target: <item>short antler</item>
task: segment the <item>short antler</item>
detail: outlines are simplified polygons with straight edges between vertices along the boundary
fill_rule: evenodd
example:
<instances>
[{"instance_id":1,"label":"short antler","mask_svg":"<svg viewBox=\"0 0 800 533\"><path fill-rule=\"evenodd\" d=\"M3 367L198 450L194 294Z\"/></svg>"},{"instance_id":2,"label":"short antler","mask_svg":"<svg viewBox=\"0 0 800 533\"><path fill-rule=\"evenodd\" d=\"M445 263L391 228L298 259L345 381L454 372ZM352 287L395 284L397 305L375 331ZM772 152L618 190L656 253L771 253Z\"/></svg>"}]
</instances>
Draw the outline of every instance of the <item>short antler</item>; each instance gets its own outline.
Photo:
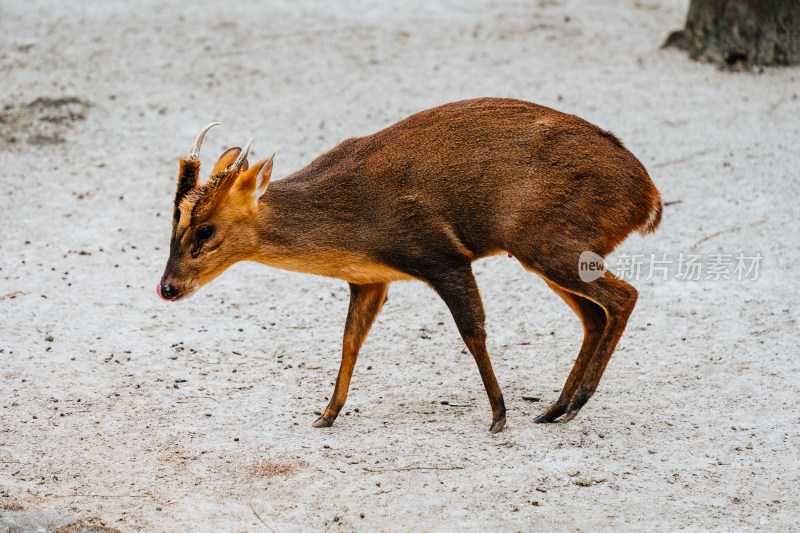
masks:
<instances>
[{"instance_id":1,"label":"short antler","mask_svg":"<svg viewBox=\"0 0 800 533\"><path fill-rule=\"evenodd\" d=\"M200 163L199 158L199 151L204 137L208 130L217 125L221 125L221 123L213 122L204 127L199 134L193 144L188 155L180 159L180 167L178 183L175 199L175 216L177 216L180 201L193 189L197 186L198 180Z\"/></svg>"},{"instance_id":2,"label":"short antler","mask_svg":"<svg viewBox=\"0 0 800 533\"><path fill-rule=\"evenodd\" d=\"M241 168L245 161L248 155L250 147L254 140L252 137L247 143L235 161L231 166L226 169L226 172L237 171Z\"/></svg>"},{"instance_id":3,"label":"short antler","mask_svg":"<svg viewBox=\"0 0 800 533\"><path fill-rule=\"evenodd\" d=\"M188 155L188 158L193 159L199 159L199 152L204 138L207 132L213 127L222 124L218 122L213 122L204 127L200 132L197 137L192 146Z\"/></svg>"}]
</instances>

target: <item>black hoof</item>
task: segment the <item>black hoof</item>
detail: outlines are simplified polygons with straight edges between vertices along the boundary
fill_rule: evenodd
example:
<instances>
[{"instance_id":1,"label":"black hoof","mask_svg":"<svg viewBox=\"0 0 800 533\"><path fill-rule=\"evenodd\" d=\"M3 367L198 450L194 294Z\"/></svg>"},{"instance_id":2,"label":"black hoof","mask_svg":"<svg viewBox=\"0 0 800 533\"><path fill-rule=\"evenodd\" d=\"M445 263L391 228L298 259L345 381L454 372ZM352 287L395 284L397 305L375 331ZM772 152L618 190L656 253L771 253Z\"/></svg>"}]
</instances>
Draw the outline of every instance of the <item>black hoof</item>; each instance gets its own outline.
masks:
<instances>
[{"instance_id":1,"label":"black hoof","mask_svg":"<svg viewBox=\"0 0 800 533\"><path fill-rule=\"evenodd\" d=\"M556 402L549 407L541 414L535 418L535 423L554 423L567 411L567 407L559 404L559 402Z\"/></svg>"},{"instance_id":2,"label":"black hoof","mask_svg":"<svg viewBox=\"0 0 800 533\"><path fill-rule=\"evenodd\" d=\"M320 417L313 423L313 427L319 428L324 427L331 427L336 417L330 417L326 418L324 417Z\"/></svg>"},{"instance_id":3,"label":"black hoof","mask_svg":"<svg viewBox=\"0 0 800 533\"><path fill-rule=\"evenodd\" d=\"M541 414L535 418L535 422L538 423L554 423L558 422L558 416L545 416L545 414Z\"/></svg>"},{"instance_id":4,"label":"black hoof","mask_svg":"<svg viewBox=\"0 0 800 533\"><path fill-rule=\"evenodd\" d=\"M547 410L545 412L536 417L535 420L536 423L555 423L562 413L556 411L555 413L549 414Z\"/></svg>"}]
</instances>

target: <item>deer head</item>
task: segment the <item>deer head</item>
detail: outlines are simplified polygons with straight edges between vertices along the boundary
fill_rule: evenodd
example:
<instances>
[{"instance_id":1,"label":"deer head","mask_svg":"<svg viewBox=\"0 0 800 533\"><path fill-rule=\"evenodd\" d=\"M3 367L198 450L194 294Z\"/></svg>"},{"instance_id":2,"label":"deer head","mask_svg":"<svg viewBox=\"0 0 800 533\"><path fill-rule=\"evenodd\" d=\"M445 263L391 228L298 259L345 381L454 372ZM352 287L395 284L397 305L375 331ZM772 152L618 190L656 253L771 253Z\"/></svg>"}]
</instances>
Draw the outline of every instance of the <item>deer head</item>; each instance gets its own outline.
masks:
<instances>
[{"instance_id":1,"label":"deer head","mask_svg":"<svg viewBox=\"0 0 800 533\"><path fill-rule=\"evenodd\" d=\"M265 192L271 176L274 155L249 167L247 157L252 139L242 148L236 147L229 149L220 156L207 182L200 185L198 179L200 166L199 153L203 139L208 130L220 123L211 123L201 131L187 156L181 158L177 190L174 202L174 210L169 259L156 292L164 299L173 301L190 296L202 286L211 281L236 262L248 259L257 245L258 239L255 225L256 215L259 209L259 199Z\"/></svg>"}]
</instances>

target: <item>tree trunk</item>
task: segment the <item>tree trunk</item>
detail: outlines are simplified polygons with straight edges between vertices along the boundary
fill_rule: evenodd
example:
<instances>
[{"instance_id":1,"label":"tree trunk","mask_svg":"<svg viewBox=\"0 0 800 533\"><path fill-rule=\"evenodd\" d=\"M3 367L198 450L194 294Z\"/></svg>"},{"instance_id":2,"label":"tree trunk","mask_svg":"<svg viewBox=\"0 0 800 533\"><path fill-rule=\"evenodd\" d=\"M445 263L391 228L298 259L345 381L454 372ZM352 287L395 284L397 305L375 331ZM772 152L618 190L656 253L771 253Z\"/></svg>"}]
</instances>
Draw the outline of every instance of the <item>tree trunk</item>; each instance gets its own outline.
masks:
<instances>
[{"instance_id":1,"label":"tree trunk","mask_svg":"<svg viewBox=\"0 0 800 533\"><path fill-rule=\"evenodd\" d=\"M723 67L747 67L759 65L783 66L800 63L800 0L691 0L684 29L672 33L662 46L674 46L687 51L693 59L716 63Z\"/></svg>"}]
</instances>

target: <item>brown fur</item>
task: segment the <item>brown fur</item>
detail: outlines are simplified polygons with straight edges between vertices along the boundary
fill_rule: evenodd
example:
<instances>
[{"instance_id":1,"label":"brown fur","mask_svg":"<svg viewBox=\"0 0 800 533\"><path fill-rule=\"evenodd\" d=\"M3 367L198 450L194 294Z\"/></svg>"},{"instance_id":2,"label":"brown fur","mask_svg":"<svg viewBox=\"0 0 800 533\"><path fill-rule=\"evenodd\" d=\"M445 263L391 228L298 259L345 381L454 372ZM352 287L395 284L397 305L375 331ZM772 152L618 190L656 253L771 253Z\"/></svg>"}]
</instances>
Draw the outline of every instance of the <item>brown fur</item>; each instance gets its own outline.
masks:
<instances>
[{"instance_id":1,"label":"brown fur","mask_svg":"<svg viewBox=\"0 0 800 533\"><path fill-rule=\"evenodd\" d=\"M494 432L505 424L505 407L485 349L484 313L469 263L477 259L504 251L513 254L525 267L541 276L579 314L586 332L583 346L560 399L537 420L543 422L573 416L594 391L636 300L636 290L609 274L590 284L578 279L578 257L584 250L606 256L634 229L644 233L655 230L661 218L661 198L642 165L614 135L572 115L523 101L487 98L453 103L418 113L372 135L346 141L287 178L271 183L258 202L251 197L263 160L250 169L228 174L219 163L210 182L184 195L184 202L193 201L192 218L184 231L174 230L170 258L163 280L189 293L240 260L252 260L277 267L344 279L354 287L382 286L397 279L419 279L429 284L444 299L478 365L492 406ZM188 251L198 245L195 234L202 224L213 224L217 233L195 258ZM345 359L354 359L368 327L356 328L360 340L345 348ZM359 303L366 290L353 290L350 313L370 313ZM352 365L343 363L338 383L349 383ZM342 405L332 403L323 418L331 422ZM346 398L346 385L337 385L335 397Z\"/></svg>"}]
</instances>

